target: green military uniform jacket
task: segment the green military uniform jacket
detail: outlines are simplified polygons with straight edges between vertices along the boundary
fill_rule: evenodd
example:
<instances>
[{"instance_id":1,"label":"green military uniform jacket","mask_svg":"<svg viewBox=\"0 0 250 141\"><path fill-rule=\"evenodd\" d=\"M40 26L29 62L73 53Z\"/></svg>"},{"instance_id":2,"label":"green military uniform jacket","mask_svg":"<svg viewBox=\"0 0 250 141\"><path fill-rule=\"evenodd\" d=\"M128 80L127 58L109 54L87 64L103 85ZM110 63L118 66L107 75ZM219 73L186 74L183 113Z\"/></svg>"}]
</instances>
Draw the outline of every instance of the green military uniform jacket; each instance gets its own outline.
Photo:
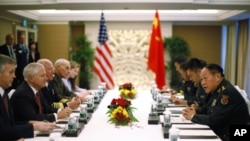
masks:
<instances>
[{"instance_id":1,"label":"green military uniform jacket","mask_svg":"<svg viewBox=\"0 0 250 141\"><path fill-rule=\"evenodd\" d=\"M53 85L54 91L59 97L59 99L63 100L61 99L63 99L67 100L71 98L77 96L72 92L70 92L66 86L64 84L61 78L56 74L55 73L53 80L51 82ZM60 101L62 102L64 101Z\"/></svg>"},{"instance_id":2,"label":"green military uniform jacket","mask_svg":"<svg viewBox=\"0 0 250 141\"><path fill-rule=\"evenodd\" d=\"M196 88L195 97L191 100L192 99L187 100L187 104L190 105L194 103L195 100L199 105L201 107L205 104L207 99L207 95L201 85L202 84L198 84L198 86Z\"/></svg>"},{"instance_id":3,"label":"green military uniform jacket","mask_svg":"<svg viewBox=\"0 0 250 141\"><path fill-rule=\"evenodd\" d=\"M223 141L229 141L230 125L241 124L246 124L249 120L249 116L248 109L246 103L241 95L229 81L225 80L223 80L218 87L213 93L208 94L207 101L200 112L195 114L192 119L192 122L200 124L208 125Z\"/></svg>"}]
</instances>

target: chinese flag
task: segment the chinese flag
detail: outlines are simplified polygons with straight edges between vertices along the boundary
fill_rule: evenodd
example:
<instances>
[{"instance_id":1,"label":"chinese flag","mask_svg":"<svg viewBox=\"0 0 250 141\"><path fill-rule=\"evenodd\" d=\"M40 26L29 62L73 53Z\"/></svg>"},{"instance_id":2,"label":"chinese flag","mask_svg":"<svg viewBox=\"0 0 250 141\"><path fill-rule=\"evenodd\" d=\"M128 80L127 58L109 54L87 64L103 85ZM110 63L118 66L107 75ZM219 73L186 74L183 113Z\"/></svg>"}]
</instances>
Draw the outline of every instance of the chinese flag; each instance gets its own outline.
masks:
<instances>
[{"instance_id":1,"label":"chinese flag","mask_svg":"<svg viewBox=\"0 0 250 141\"><path fill-rule=\"evenodd\" d=\"M152 30L150 42L148 60L148 68L152 70L155 74L156 76L155 80L158 87L160 90L165 84L165 75L164 56L164 50L163 43L161 35L161 29L160 22L159 18L158 11L156 11L154 19L152 25Z\"/></svg>"}]
</instances>

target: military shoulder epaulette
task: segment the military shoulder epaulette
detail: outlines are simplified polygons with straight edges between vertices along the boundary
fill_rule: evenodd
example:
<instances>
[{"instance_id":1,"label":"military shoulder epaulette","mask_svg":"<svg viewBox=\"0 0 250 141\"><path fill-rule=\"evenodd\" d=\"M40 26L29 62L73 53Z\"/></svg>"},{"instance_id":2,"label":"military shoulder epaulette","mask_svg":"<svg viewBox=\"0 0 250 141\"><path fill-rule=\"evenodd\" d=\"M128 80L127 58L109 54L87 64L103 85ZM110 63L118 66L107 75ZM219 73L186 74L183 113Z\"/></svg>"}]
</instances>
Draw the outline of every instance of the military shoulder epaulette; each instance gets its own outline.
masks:
<instances>
[{"instance_id":1,"label":"military shoulder epaulette","mask_svg":"<svg viewBox=\"0 0 250 141\"><path fill-rule=\"evenodd\" d=\"M217 92L219 93L224 91L226 88L223 86L221 86L218 90Z\"/></svg>"}]
</instances>

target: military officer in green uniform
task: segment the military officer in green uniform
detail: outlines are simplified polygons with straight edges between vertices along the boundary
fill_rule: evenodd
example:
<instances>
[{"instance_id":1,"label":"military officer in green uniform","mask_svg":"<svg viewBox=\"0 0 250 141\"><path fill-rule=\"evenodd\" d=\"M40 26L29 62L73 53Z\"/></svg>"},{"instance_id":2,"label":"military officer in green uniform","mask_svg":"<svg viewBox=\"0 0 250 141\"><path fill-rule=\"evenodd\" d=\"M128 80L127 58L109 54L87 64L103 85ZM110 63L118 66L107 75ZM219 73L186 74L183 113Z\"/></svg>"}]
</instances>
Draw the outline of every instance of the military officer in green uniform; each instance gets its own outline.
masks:
<instances>
[{"instance_id":1,"label":"military officer in green uniform","mask_svg":"<svg viewBox=\"0 0 250 141\"><path fill-rule=\"evenodd\" d=\"M179 72L181 75L183 79L182 86L181 85L181 90L184 96L184 100L188 101L187 102L187 104L191 103L192 104L195 99L195 95L197 90L197 88L194 83L194 82L190 80L190 78L187 73L187 62L182 62L180 65Z\"/></svg>"},{"instance_id":2,"label":"military officer in green uniform","mask_svg":"<svg viewBox=\"0 0 250 141\"><path fill-rule=\"evenodd\" d=\"M224 141L229 141L230 125L247 124L249 121L249 116L248 109L246 103L241 95L230 82L224 79L223 69L218 65L214 64L210 64L206 66L201 70L201 84L208 96L207 99L206 104L201 107L199 111L195 110L193 106L183 109L183 115L186 119L190 120L195 123L207 125Z\"/></svg>"},{"instance_id":3,"label":"military officer in green uniform","mask_svg":"<svg viewBox=\"0 0 250 141\"><path fill-rule=\"evenodd\" d=\"M179 99L173 98L172 101L177 104L186 105L190 105L195 103L197 109L206 103L206 99L207 95L206 94L201 86L200 81L201 81L200 76L201 69L206 65L206 62L197 58L192 58L188 60L185 65L185 69L187 73L187 74L190 78L190 79L194 84L195 88L196 87L195 95L192 99L186 100Z\"/></svg>"}]
</instances>

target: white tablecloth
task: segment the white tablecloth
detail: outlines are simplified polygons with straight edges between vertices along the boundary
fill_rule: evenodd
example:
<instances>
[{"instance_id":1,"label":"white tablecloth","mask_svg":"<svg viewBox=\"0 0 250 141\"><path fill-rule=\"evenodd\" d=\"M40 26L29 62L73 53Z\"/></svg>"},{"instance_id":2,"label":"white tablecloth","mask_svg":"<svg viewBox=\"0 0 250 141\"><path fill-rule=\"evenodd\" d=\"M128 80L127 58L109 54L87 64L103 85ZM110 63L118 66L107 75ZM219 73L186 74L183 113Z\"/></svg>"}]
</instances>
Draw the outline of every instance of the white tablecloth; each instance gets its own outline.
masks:
<instances>
[{"instance_id":1,"label":"white tablecloth","mask_svg":"<svg viewBox=\"0 0 250 141\"><path fill-rule=\"evenodd\" d=\"M54 139L57 141L113 141L136 141L134 140L143 141L164 141L168 140L163 138L162 128L160 124L156 125L148 125L148 115L150 111L152 101L152 97L149 90L138 90L138 94L136 99L132 100L132 106L138 108L134 112L135 117L140 121L133 124L136 124L131 127L125 126L121 126L117 128L112 124L108 123L108 117L106 113L108 109L107 107L110 103L113 98L118 98L119 96L118 90L110 90L105 96L99 105L97 109L93 114L91 119L86 125L78 137L59 137ZM25 141L48 141L50 137L36 137L31 139L25 139ZM212 141L219 140L220 139L213 139ZM76 114L75 112L71 114ZM211 141L211 138L210 140L207 141ZM201 141L206 141L204 140Z\"/></svg>"}]
</instances>

